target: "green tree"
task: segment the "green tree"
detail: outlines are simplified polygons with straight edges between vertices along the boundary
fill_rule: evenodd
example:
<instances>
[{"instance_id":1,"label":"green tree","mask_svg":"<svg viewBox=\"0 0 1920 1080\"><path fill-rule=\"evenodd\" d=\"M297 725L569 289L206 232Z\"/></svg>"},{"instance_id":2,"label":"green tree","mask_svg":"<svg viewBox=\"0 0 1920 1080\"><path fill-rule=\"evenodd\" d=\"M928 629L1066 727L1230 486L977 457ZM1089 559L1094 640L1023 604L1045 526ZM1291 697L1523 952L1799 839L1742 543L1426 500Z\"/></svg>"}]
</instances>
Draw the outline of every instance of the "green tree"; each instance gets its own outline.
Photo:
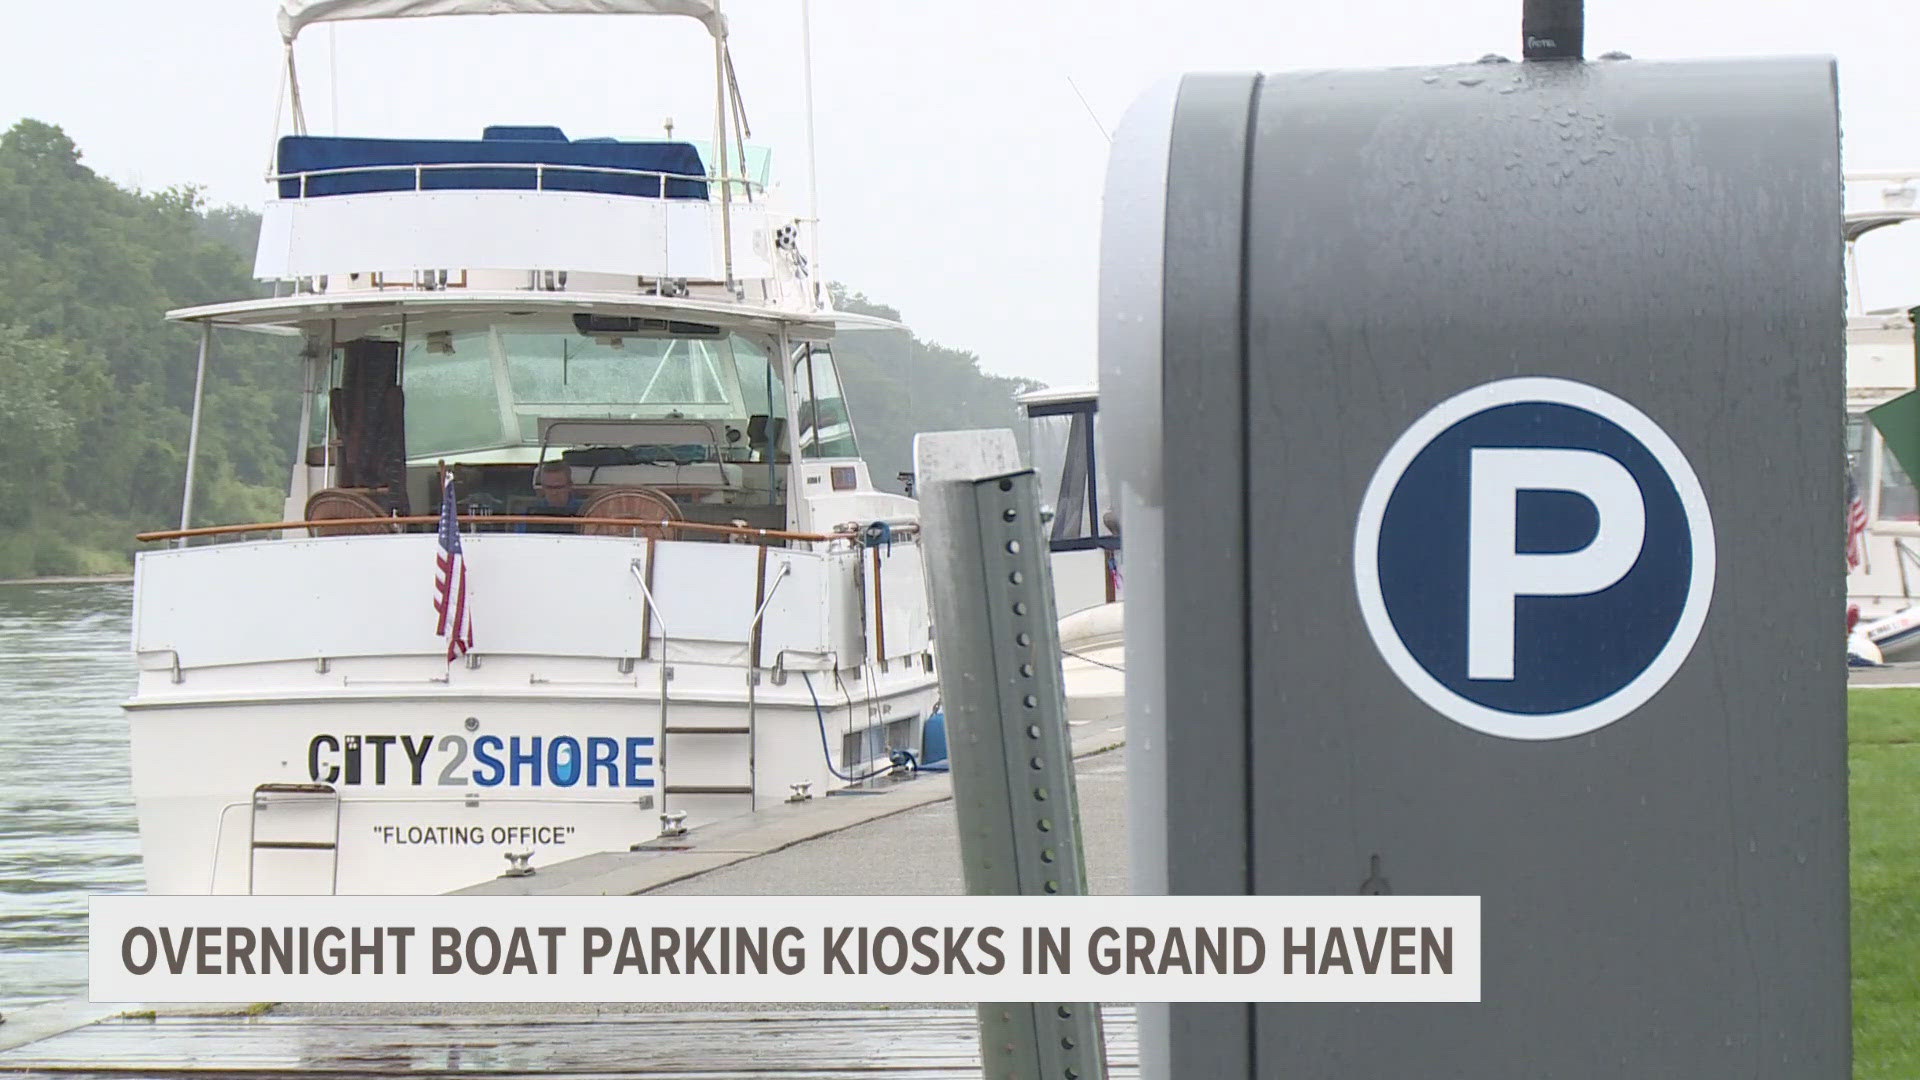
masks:
<instances>
[{"instance_id":1,"label":"green tree","mask_svg":"<svg viewBox=\"0 0 1920 1080\"><path fill-rule=\"evenodd\" d=\"M198 333L162 318L169 309L261 294L249 271L257 219L245 210L207 208L199 190L187 186L148 194L121 188L87 169L79 150L60 128L29 118L0 135L0 326L10 327L6 350L59 370L51 390L7 389L8 409L59 413L58 440L20 439L8 433L0 461L12 475L26 462L58 473L56 483L34 500L37 507L60 507L66 527L47 536L19 517L0 523L0 540L13 533L8 572L49 572L47 565L124 566L134 531L177 523ZM271 506L277 512L297 410L297 395L288 374L293 348L281 340L236 334L222 336L205 403L200 468L218 493L208 506ZM10 354L4 381L15 382Z\"/></svg>"},{"instance_id":2,"label":"green tree","mask_svg":"<svg viewBox=\"0 0 1920 1080\"><path fill-rule=\"evenodd\" d=\"M34 525L41 515L46 492L56 489L64 476L75 427L73 417L59 399L72 361L66 351L52 341L32 337L21 327L0 325L0 421L0 505L9 506L12 526L25 528Z\"/></svg>"}]
</instances>

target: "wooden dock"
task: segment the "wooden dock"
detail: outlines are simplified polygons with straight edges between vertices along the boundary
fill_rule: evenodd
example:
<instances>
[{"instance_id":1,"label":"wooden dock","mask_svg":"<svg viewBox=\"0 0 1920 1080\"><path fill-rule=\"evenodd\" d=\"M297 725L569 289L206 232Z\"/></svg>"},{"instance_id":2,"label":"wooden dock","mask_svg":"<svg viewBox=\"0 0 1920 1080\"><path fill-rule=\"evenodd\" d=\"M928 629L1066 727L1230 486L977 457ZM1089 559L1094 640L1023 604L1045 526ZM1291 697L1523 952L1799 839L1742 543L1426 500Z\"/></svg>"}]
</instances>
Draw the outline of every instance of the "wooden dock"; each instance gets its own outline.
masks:
<instances>
[{"instance_id":1,"label":"wooden dock","mask_svg":"<svg viewBox=\"0 0 1920 1080\"><path fill-rule=\"evenodd\" d=\"M943 1080L982 1075L977 1029L971 1009L845 1009L803 1012L606 1013L516 1018L498 1015L433 1017L272 1015L109 1020L0 1053L0 1075L116 1078L206 1076L233 1078L366 1075L524 1077L617 1077L728 1080L775 1077L785 1080ZM1110 1078L1137 1077L1134 1013L1130 1006L1105 1009Z\"/></svg>"}]
</instances>

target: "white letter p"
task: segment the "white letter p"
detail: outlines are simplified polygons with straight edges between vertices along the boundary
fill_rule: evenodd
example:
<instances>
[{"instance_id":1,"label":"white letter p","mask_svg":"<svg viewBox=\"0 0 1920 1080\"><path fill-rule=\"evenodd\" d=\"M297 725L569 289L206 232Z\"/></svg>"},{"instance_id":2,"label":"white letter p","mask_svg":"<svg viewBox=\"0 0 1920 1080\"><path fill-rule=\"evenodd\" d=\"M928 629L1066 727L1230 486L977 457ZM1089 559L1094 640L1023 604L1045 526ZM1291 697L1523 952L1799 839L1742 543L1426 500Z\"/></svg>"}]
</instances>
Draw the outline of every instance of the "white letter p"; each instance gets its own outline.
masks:
<instances>
[{"instance_id":1,"label":"white letter p","mask_svg":"<svg viewBox=\"0 0 1920 1080\"><path fill-rule=\"evenodd\" d=\"M1478 681L1514 679L1515 599L1521 596L1576 596L1600 591L1621 580L1637 561L1644 543L1645 507L1641 491L1629 472L1613 458L1590 450L1478 448L1471 450L1467 634L1467 676ZM1522 554L1515 550L1519 491L1568 491L1591 502L1598 517L1594 539L1582 549L1567 552Z\"/></svg>"}]
</instances>

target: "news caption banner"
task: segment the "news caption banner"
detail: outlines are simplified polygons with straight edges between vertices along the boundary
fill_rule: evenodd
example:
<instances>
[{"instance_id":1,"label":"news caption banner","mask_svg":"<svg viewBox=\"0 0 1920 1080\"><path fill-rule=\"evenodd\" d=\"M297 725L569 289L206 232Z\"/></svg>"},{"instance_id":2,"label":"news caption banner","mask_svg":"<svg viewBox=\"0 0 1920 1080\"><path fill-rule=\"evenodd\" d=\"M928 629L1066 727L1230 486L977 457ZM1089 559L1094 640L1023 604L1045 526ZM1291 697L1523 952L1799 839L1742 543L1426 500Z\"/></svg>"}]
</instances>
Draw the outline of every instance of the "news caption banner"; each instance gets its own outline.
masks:
<instances>
[{"instance_id":1,"label":"news caption banner","mask_svg":"<svg viewBox=\"0 0 1920 1080\"><path fill-rule=\"evenodd\" d=\"M101 1003L582 1001L715 1003L1078 1000L1087 1001L1416 1003L1480 1001L1481 898L1396 896L808 897L550 897L96 896L89 899L89 998Z\"/></svg>"}]
</instances>

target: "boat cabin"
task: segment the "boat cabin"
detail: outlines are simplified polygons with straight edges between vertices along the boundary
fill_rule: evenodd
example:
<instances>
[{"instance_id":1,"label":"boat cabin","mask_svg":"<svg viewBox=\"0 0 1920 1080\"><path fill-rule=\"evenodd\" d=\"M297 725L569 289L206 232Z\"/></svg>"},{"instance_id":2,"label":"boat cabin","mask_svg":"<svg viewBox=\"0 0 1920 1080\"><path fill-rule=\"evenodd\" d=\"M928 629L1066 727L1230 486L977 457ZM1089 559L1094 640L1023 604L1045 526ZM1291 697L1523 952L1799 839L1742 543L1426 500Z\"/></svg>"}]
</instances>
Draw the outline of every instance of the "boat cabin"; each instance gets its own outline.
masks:
<instances>
[{"instance_id":1,"label":"boat cabin","mask_svg":"<svg viewBox=\"0 0 1920 1080\"><path fill-rule=\"evenodd\" d=\"M849 521L866 515L845 496L871 490L828 342L787 342L775 334L674 319L602 315L557 304L529 310L332 321L310 339L304 452L289 493L288 520L361 522L311 528L315 535L379 532L395 528L365 519L440 513L441 471L451 470L462 515L555 515L552 524L499 526L520 531L568 531L561 517L633 519L650 535L665 535L671 521L756 530L816 529L834 500L804 504L794 486L796 473L807 495L840 496ZM673 528L673 538L725 540L731 532ZM620 526L587 524L580 531L612 534ZM558 501L541 489L568 488Z\"/></svg>"},{"instance_id":2,"label":"boat cabin","mask_svg":"<svg viewBox=\"0 0 1920 1080\"><path fill-rule=\"evenodd\" d=\"M828 341L840 323L872 321L831 312L805 248L811 224L776 208L764 159L719 139L711 166L700 144L671 140L571 139L558 127L490 126L473 140L340 138L298 133L279 139L254 270L274 296L170 313L209 332L216 326L299 333L304 339L303 453L293 471L284 518L316 536L396 532L408 526L370 520L439 514L443 471L452 470L462 515L579 517L586 532L726 540L743 530L816 532L911 513L911 503L875 492L862 462ZM477 528L556 532L566 525L520 521ZM625 529L602 519L648 523Z\"/></svg>"}]
</instances>

